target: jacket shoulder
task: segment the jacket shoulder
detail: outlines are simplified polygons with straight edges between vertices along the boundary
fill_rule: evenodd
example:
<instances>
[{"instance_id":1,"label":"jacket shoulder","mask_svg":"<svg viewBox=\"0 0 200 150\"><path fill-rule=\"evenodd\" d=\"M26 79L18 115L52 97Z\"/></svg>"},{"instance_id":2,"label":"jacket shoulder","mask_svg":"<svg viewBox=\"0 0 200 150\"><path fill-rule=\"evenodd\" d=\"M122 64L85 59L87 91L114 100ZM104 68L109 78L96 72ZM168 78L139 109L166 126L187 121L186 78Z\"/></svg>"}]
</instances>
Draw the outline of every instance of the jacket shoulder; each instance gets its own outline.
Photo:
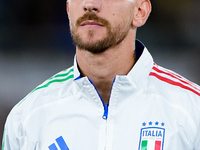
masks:
<instances>
[{"instance_id":1,"label":"jacket shoulder","mask_svg":"<svg viewBox=\"0 0 200 150\"><path fill-rule=\"evenodd\" d=\"M154 65L150 73L150 76L155 83L157 87L159 87L160 90L168 91L172 93L181 94L187 94L191 96L197 97L199 100L200 102L200 86L192 82L180 75L170 70L157 65L157 64L154 63Z\"/></svg>"},{"instance_id":2,"label":"jacket shoulder","mask_svg":"<svg viewBox=\"0 0 200 150\"><path fill-rule=\"evenodd\" d=\"M22 117L33 110L38 107L61 99L64 97L64 94L68 96L70 96L69 91L71 88L73 82L72 82L74 78L74 71L73 66L56 74L51 77L38 86L34 89L25 97L19 102L15 105L11 112L11 114L16 113L16 114L20 113L22 116L20 117Z\"/></svg>"}]
</instances>

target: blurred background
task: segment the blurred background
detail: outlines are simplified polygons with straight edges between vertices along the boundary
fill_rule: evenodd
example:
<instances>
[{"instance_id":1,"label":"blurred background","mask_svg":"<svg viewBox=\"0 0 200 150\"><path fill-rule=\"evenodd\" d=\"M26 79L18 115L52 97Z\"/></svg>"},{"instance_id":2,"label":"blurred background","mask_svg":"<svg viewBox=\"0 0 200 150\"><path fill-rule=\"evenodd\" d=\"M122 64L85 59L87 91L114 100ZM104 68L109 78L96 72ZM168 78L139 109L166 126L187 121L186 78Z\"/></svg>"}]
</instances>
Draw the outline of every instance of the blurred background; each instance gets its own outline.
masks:
<instances>
[{"instance_id":1,"label":"blurred background","mask_svg":"<svg viewBox=\"0 0 200 150\"><path fill-rule=\"evenodd\" d=\"M75 47L72 42L69 31L68 20L66 10L66 0L55 0L51 1L43 0L1 0L0 3L0 141L2 137L4 125L6 118L12 107L33 89L42 82L56 73L72 65L75 52ZM182 75L195 83L200 84L200 14L200 0L169 0L165 1L159 0L151 0L153 9L149 19L146 24L146 25L138 29L137 38L141 40L148 48L151 53L154 57L154 61L161 66L171 69Z\"/></svg>"}]
</instances>

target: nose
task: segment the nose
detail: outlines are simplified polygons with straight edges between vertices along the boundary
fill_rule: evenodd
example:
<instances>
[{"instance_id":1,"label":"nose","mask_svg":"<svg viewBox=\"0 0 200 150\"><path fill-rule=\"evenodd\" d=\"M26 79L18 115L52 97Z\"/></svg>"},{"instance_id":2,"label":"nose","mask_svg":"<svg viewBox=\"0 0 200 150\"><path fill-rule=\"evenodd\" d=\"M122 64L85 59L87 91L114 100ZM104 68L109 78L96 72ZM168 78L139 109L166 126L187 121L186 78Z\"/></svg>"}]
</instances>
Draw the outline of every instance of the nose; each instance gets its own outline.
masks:
<instances>
[{"instance_id":1,"label":"nose","mask_svg":"<svg viewBox=\"0 0 200 150\"><path fill-rule=\"evenodd\" d=\"M101 0L83 0L83 1L82 5L85 12L92 12L97 13L101 11Z\"/></svg>"}]
</instances>

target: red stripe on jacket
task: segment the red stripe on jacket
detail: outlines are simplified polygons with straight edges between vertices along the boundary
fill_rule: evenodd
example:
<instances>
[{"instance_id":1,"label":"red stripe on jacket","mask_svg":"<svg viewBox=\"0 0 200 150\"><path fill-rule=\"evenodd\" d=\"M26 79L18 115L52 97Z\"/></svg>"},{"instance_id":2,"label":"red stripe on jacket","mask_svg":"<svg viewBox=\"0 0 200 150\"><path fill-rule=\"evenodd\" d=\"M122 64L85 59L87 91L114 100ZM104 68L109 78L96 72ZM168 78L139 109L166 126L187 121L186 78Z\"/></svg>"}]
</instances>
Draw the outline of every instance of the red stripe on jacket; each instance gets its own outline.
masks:
<instances>
[{"instance_id":1,"label":"red stripe on jacket","mask_svg":"<svg viewBox=\"0 0 200 150\"><path fill-rule=\"evenodd\" d=\"M154 71L159 72L157 73L153 72L150 73L150 76L154 76L159 79L172 85L178 86L182 88L190 91L200 96L200 89L197 88L194 83L191 82L176 74L167 70L166 71L160 70L156 64L154 64L153 70L156 70ZM161 73L169 76L180 81L181 82L177 82L170 79L162 76L158 74L159 73ZM190 85L189 86L189 87L185 85L184 84Z\"/></svg>"}]
</instances>

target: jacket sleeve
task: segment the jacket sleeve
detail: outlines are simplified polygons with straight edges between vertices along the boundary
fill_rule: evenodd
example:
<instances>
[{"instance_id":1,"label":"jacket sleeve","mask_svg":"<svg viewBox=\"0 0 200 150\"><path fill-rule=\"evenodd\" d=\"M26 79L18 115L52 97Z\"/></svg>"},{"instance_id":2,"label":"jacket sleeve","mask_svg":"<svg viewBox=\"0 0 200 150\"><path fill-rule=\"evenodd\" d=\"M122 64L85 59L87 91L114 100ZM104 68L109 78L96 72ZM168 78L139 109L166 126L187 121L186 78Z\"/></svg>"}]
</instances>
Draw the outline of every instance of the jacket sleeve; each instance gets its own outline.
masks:
<instances>
[{"instance_id":1,"label":"jacket sleeve","mask_svg":"<svg viewBox=\"0 0 200 150\"><path fill-rule=\"evenodd\" d=\"M23 138L22 133L20 122L21 115L14 110L16 109L13 109L8 116L6 121L4 130L2 146L2 150L20 150L21 148L20 149L20 144L23 139L21 138Z\"/></svg>"},{"instance_id":2,"label":"jacket sleeve","mask_svg":"<svg viewBox=\"0 0 200 150\"><path fill-rule=\"evenodd\" d=\"M197 129L196 137L195 142L195 146L194 150L200 150L200 115L199 116L199 118L197 118L199 121L199 123ZM200 113L200 112L199 110L199 115Z\"/></svg>"},{"instance_id":3,"label":"jacket sleeve","mask_svg":"<svg viewBox=\"0 0 200 150\"><path fill-rule=\"evenodd\" d=\"M194 106L194 110L196 110L196 112L195 115L196 113L195 119L197 123L196 122L197 126L197 130L194 146L194 150L200 150L200 96L199 96L196 101L199 103L195 104L197 106Z\"/></svg>"}]
</instances>

